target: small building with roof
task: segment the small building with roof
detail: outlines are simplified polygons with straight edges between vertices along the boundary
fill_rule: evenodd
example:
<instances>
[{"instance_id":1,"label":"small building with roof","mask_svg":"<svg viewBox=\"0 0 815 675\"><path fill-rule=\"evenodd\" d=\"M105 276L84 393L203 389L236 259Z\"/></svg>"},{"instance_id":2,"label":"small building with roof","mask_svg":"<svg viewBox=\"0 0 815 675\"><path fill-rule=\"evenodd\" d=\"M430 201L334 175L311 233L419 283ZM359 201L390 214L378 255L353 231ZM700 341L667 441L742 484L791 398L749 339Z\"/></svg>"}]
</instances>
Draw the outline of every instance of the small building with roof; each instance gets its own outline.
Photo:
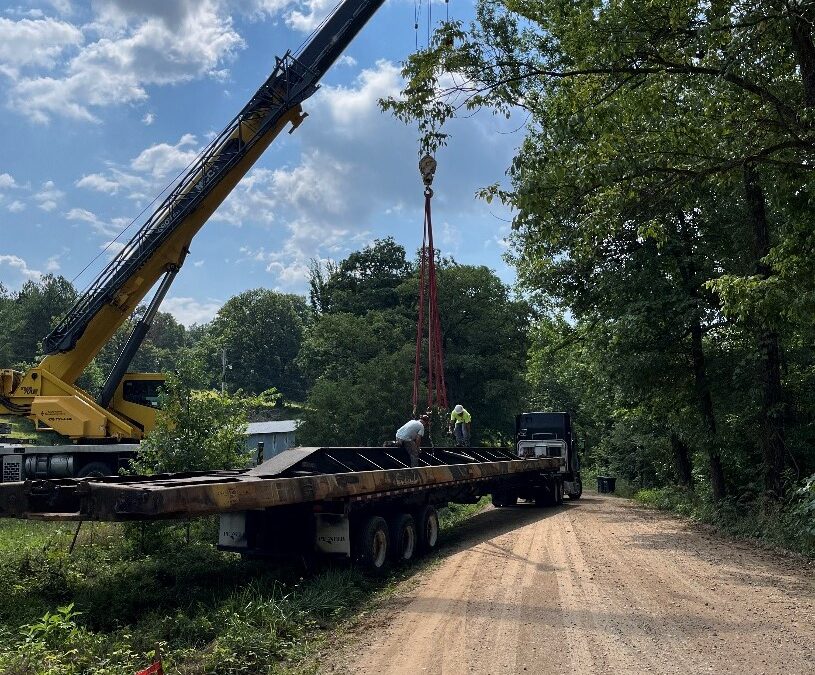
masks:
<instances>
[{"instance_id":1,"label":"small building with roof","mask_svg":"<svg viewBox=\"0 0 815 675\"><path fill-rule=\"evenodd\" d=\"M255 452L259 442L263 442L264 446L263 457L267 459L287 449L296 445L296 430L299 420L279 420L275 421L250 422L245 433L247 450Z\"/></svg>"}]
</instances>

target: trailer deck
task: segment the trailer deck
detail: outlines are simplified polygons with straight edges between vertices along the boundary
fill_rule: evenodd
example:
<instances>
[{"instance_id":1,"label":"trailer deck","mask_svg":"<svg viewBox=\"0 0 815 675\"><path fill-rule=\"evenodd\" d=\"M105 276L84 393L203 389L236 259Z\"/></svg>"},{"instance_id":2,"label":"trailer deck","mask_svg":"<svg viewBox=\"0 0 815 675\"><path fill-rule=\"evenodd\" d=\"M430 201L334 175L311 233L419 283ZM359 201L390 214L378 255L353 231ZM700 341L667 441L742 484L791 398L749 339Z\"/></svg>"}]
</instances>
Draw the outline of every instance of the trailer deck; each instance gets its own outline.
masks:
<instances>
[{"instance_id":1,"label":"trailer deck","mask_svg":"<svg viewBox=\"0 0 815 675\"><path fill-rule=\"evenodd\" d=\"M492 483L525 473L558 470L560 457L521 458L504 448L450 448L426 449L420 456L418 468L410 468L407 452L398 448L292 448L251 469L240 471L225 471L72 479L38 480L0 485L0 517L48 520L86 520L111 521L186 518L317 502L350 501L354 502L402 496L437 488L458 486L485 494Z\"/></svg>"}]
</instances>

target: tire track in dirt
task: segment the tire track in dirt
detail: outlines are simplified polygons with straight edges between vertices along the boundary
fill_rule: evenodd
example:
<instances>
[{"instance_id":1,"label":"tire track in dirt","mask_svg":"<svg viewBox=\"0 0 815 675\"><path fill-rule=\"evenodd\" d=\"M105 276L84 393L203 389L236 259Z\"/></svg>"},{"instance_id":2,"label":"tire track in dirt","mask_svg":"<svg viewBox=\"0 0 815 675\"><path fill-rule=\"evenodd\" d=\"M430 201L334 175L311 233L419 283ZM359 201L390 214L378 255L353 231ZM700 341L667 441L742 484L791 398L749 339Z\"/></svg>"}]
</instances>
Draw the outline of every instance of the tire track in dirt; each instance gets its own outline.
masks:
<instances>
[{"instance_id":1,"label":"tire track in dirt","mask_svg":"<svg viewBox=\"0 0 815 675\"><path fill-rule=\"evenodd\" d=\"M675 674L718 673L815 673L815 579L813 563L796 557L775 554L717 535L667 515L640 508L625 500L593 496L555 509L539 509L527 505L509 509L487 509L459 529L441 553L439 563L408 582L399 596L356 626L341 653L328 661L323 671L378 675L553 672L566 671L580 675L609 672Z\"/></svg>"}]
</instances>

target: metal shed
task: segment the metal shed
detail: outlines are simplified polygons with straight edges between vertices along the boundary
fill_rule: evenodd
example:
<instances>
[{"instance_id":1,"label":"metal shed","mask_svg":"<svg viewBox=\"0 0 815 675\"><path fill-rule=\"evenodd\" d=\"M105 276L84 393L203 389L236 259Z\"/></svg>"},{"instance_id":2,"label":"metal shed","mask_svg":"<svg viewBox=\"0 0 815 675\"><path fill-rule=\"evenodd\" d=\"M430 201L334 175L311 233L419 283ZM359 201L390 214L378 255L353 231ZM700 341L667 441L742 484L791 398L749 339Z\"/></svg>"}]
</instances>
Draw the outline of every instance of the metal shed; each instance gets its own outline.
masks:
<instances>
[{"instance_id":1,"label":"metal shed","mask_svg":"<svg viewBox=\"0 0 815 675\"><path fill-rule=\"evenodd\" d=\"M281 420L277 421L257 422L248 424L246 434L246 448L251 451L255 451L259 442L264 442L264 457L267 459L287 449L296 445L295 434L298 423L298 420Z\"/></svg>"}]
</instances>

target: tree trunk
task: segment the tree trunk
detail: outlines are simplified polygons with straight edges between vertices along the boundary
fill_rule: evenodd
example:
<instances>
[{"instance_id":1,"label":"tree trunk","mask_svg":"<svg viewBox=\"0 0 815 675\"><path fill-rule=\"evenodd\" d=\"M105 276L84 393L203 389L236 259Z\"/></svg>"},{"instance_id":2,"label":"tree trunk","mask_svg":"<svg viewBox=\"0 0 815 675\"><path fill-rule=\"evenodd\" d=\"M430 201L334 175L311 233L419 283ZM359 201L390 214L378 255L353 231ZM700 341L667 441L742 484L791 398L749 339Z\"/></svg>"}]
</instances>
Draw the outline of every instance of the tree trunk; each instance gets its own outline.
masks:
<instances>
[{"instance_id":1,"label":"tree trunk","mask_svg":"<svg viewBox=\"0 0 815 675\"><path fill-rule=\"evenodd\" d=\"M792 43L801 74L803 93L803 102L806 107L815 106L815 47L812 34L812 18L799 15L793 15L790 23Z\"/></svg>"},{"instance_id":2,"label":"tree trunk","mask_svg":"<svg viewBox=\"0 0 815 675\"><path fill-rule=\"evenodd\" d=\"M712 494L715 501L723 499L726 495L726 486L719 448L716 423L711 392L707 377L702 338L702 327L698 318L694 318L691 327L691 349L694 373L695 387L707 436L707 446Z\"/></svg>"},{"instance_id":3,"label":"tree trunk","mask_svg":"<svg viewBox=\"0 0 815 675\"><path fill-rule=\"evenodd\" d=\"M761 434L760 438L763 460L765 498L778 499L783 496L783 475L786 455L784 421L785 416L783 387L781 379L781 347L778 333L770 327L760 325L757 330L757 345L761 360L760 379L762 393L761 412ZM763 260L770 250L769 226L766 211L765 197L758 173L753 165L746 165L744 169L744 184L748 218L752 229L756 274L766 278L770 276L771 270Z\"/></svg>"},{"instance_id":4,"label":"tree trunk","mask_svg":"<svg viewBox=\"0 0 815 675\"><path fill-rule=\"evenodd\" d=\"M672 433L670 438L679 484L690 489L692 488L692 468L688 446L677 434Z\"/></svg>"},{"instance_id":5,"label":"tree trunk","mask_svg":"<svg viewBox=\"0 0 815 675\"><path fill-rule=\"evenodd\" d=\"M726 496L726 485L720 453L712 395L707 376L703 340L703 331L701 323L701 311L699 307L702 300L692 256L693 246L685 218L684 213L679 212L680 234L683 244L683 251L676 259L686 292L696 302L697 310L690 321L691 353L694 381L694 386L706 437L705 444L707 452L712 495L715 501L719 501Z\"/></svg>"}]
</instances>

